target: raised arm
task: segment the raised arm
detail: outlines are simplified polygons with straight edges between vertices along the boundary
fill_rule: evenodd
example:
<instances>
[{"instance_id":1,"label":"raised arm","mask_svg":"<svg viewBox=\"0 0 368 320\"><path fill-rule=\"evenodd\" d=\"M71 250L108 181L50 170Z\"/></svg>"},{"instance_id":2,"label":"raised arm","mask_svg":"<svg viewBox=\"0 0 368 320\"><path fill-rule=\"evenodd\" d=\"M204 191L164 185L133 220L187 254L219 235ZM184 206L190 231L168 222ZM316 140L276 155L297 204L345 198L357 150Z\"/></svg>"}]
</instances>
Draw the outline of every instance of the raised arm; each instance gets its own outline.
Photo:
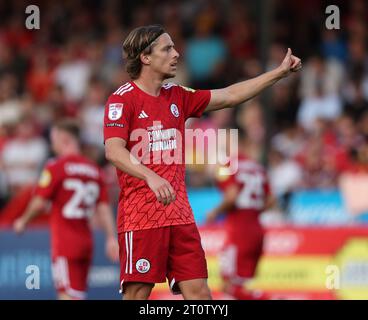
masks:
<instances>
[{"instance_id":1,"label":"raised arm","mask_svg":"<svg viewBox=\"0 0 368 320\"><path fill-rule=\"evenodd\" d=\"M211 100L205 111L212 111L235 106L248 100L259 94L264 89L272 85L282 78L287 77L292 72L298 71L302 67L301 59L293 55L290 48L289 48L285 57L280 66L273 70L262 74L254 78L234 84L222 89L211 90Z\"/></svg>"}]
</instances>

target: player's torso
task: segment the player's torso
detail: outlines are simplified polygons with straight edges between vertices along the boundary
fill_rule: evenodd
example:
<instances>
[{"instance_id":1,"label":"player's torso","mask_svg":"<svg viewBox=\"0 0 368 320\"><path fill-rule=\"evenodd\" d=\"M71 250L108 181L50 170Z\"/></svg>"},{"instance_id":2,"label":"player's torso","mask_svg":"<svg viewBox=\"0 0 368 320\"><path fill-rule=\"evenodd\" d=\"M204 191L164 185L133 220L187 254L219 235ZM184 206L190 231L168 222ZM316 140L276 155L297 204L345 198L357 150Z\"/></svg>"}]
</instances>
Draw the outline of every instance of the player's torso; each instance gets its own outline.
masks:
<instances>
[{"instance_id":1,"label":"player's torso","mask_svg":"<svg viewBox=\"0 0 368 320\"><path fill-rule=\"evenodd\" d=\"M144 92L134 85L134 89L123 96L131 106L133 110L129 125L129 140L127 143L127 148L135 158L164 178L170 181L174 176L181 177L185 169L184 166L185 121L182 97L173 84L162 86L159 97L152 96ZM144 181L139 181L119 171L117 171L123 186L129 185L129 180L134 180L135 188L144 187L145 185Z\"/></svg>"},{"instance_id":2,"label":"player's torso","mask_svg":"<svg viewBox=\"0 0 368 320\"><path fill-rule=\"evenodd\" d=\"M52 204L52 222L59 227L65 227L79 229L88 227L88 221L95 211L97 201L100 195L100 173L98 167L88 160L81 156L71 156L59 159L55 167L61 176L60 182L56 188Z\"/></svg>"},{"instance_id":3,"label":"player's torso","mask_svg":"<svg viewBox=\"0 0 368 320\"><path fill-rule=\"evenodd\" d=\"M133 146L137 144L137 139L140 137L142 149L151 153L174 150L179 148L184 141L180 139L184 132L185 121L182 106L182 98L175 89L175 86L163 86L160 91L160 95L155 97L148 94L136 87L131 93L130 100L134 107L134 112L130 124L130 139L128 143L128 149L131 150Z\"/></svg>"},{"instance_id":4,"label":"player's torso","mask_svg":"<svg viewBox=\"0 0 368 320\"><path fill-rule=\"evenodd\" d=\"M236 223L240 223L244 222L247 223L251 222L258 223L258 218L265 205L267 195L266 192L266 186L267 182L265 172L262 166L255 162L245 157L240 156L238 162L238 168L234 178L240 190L236 199L235 208L229 213L229 219Z\"/></svg>"}]
</instances>

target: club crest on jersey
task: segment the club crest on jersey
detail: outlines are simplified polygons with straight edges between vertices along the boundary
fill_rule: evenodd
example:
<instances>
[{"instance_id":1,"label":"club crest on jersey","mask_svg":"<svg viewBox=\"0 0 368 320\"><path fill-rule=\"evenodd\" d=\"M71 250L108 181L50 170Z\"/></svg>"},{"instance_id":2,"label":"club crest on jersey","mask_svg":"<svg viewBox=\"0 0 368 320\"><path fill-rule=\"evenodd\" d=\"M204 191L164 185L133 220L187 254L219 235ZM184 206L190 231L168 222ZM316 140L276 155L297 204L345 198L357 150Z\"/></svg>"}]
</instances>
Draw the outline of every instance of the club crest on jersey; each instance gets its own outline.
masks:
<instances>
[{"instance_id":1,"label":"club crest on jersey","mask_svg":"<svg viewBox=\"0 0 368 320\"><path fill-rule=\"evenodd\" d=\"M139 273L147 273L150 269L150 262L146 259L142 259L144 258L140 259L136 262L136 268Z\"/></svg>"},{"instance_id":2,"label":"club crest on jersey","mask_svg":"<svg viewBox=\"0 0 368 320\"><path fill-rule=\"evenodd\" d=\"M121 103L112 103L114 104L109 104L108 116L109 120L113 120L112 121L120 119L122 115L123 111L123 104Z\"/></svg>"},{"instance_id":3,"label":"club crest on jersey","mask_svg":"<svg viewBox=\"0 0 368 320\"><path fill-rule=\"evenodd\" d=\"M179 117L179 111L177 106L175 105L177 104L171 104L170 108L172 113L175 117Z\"/></svg>"}]
</instances>

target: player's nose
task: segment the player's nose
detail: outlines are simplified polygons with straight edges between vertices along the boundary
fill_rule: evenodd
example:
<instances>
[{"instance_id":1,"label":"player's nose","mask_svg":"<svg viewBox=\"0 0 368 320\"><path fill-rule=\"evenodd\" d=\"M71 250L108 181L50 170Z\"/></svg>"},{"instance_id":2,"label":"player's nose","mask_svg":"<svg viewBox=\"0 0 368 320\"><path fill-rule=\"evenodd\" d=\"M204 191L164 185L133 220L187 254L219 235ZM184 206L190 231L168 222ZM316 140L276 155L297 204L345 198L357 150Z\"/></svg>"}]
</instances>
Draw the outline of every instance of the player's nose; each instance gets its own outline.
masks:
<instances>
[{"instance_id":1,"label":"player's nose","mask_svg":"<svg viewBox=\"0 0 368 320\"><path fill-rule=\"evenodd\" d=\"M180 56L180 54L178 53L179 52L174 49L174 58L178 59Z\"/></svg>"}]
</instances>

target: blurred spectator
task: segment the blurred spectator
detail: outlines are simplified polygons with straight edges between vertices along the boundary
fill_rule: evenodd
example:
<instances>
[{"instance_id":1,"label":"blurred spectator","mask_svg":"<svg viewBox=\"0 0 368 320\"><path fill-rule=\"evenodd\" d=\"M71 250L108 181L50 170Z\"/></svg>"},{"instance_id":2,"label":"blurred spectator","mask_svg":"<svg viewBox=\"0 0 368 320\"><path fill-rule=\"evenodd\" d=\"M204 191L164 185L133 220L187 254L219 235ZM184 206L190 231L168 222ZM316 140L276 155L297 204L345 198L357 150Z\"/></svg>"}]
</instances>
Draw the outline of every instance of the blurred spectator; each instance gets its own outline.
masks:
<instances>
[{"instance_id":1,"label":"blurred spectator","mask_svg":"<svg viewBox=\"0 0 368 320\"><path fill-rule=\"evenodd\" d=\"M364 70L361 66L357 66L354 70L351 70L350 78L348 80L343 90L343 96L345 100L344 109L345 113L347 113L352 116L355 121L359 120L364 112L368 109L368 72L364 74Z\"/></svg>"},{"instance_id":2,"label":"blurred spectator","mask_svg":"<svg viewBox=\"0 0 368 320\"><path fill-rule=\"evenodd\" d=\"M229 50L229 54L233 59L237 59L242 60L252 58L255 56L256 50L256 43L254 40L254 36L255 28L252 22L248 17L248 13L245 6L242 6L238 3L232 6L229 13L227 25L225 29L224 36L228 46Z\"/></svg>"},{"instance_id":3,"label":"blurred spectator","mask_svg":"<svg viewBox=\"0 0 368 320\"><path fill-rule=\"evenodd\" d=\"M269 176L271 189L274 195L279 199L279 203L284 211L288 210L287 209L289 196L290 196L292 192L298 190L302 184L303 171L300 165L295 161L275 149L271 149L269 156L269 162L270 166L269 171Z\"/></svg>"},{"instance_id":4,"label":"blurred spectator","mask_svg":"<svg viewBox=\"0 0 368 320\"><path fill-rule=\"evenodd\" d=\"M99 82L95 81L91 83L88 89L88 92L80 110L81 126L81 132L82 142L88 145L94 146L102 150L103 148L103 122L100 120L103 119L104 111L104 107L106 96L106 92L104 86Z\"/></svg>"},{"instance_id":5,"label":"blurred spectator","mask_svg":"<svg viewBox=\"0 0 368 320\"><path fill-rule=\"evenodd\" d=\"M300 127L294 125L290 125L277 134L273 137L271 142L274 149L281 153L284 157L291 158L295 158L299 153L303 151L304 146L305 142L305 138Z\"/></svg>"},{"instance_id":6,"label":"blurred spectator","mask_svg":"<svg viewBox=\"0 0 368 320\"><path fill-rule=\"evenodd\" d=\"M14 137L11 139L4 145L1 156L1 162L3 163L4 171L11 193L15 193L28 184L33 184L37 181L39 174L39 170L48 156L48 148L45 140L42 138L36 135L34 124L30 118L22 118L16 125Z\"/></svg>"},{"instance_id":7,"label":"blurred spectator","mask_svg":"<svg viewBox=\"0 0 368 320\"><path fill-rule=\"evenodd\" d=\"M272 94L272 98L271 107L273 112L274 126L275 130L278 131L283 128L295 123L297 115L299 102L294 95L295 89L291 86L289 82L282 82L273 87Z\"/></svg>"},{"instance_id":8,"label":"blurred spectator","mask_svg":"<svg viewBox=\"0 0 368 320\"><path fill-rule=\"evenodd\" d=\"M14 123L18 120L21 114L21 104L16 92L17 82L16 78L11 74L6 74L0 78L0 126Z\"/></svg>"},{"instance_id":9,"label":"blurred spectator","mask_svg":"<svg viewBox=\"0 0 368 320\"><path fill-rule=\"evenodd\" d=\"M55 82L63 87L67 100L75 102L79 102L83 97L86 92L88 84L92 71L92 66L83 58L78 56L77 48L72 40L65 48L62 54L62 61L60 65L56 68L55 73Z\"/></svg>"},{"instance_id":10,"label":"blurred spectator","mask_svg":"<svg viewBox=\"0 0 368 320\"><path fill-rule=\"evenodd\" d=\"M341 70L341 66L335 61L326 62L317 56L310 60L303 73L301 87L303 97L298 112L298 123L309 132L315 130L316 120L320 119L333 120L337 118L341 113L342 109L342 101L338 94L340 88L342 75Z\"/></svg>"},{"instance_id":11,"label":"blurred spectator","mask_svg":"<svg viewBox=\"0 0 368 320\"><path fill-rule=\"evenodd\" d=\"M303 73L301 73L301 79L300 94L303 99L313 97L320 95L325 96L331 96L337 95L341 87L344 73L344 70L340 62L334 59L328 59L326 60L318 54L311 57L304 65L303 69Z\"/></svg>"},{"instance_id":12,"label":"blurred spectator","mask_svg":"<svg viewBox=\"0 0 368 320\"><path fill-rule=\"evenodd\" d=\"M348 55L347 46L345 42L336 30L323 30L322 35L321 51L325 60L333 59L337 59L341 63L345 63Z\"/></svg>"},{"instance_id":13,"label":"blurred spectator","mask_svg":"<svg viewBox=\"0 0 368 320\"><path fill-rule=\"evenodd\" d=\"M352 117L346 114L337 119L335 124L336 138L336 143L345 150L347 151L355 149L360 146L363 142L363 136L359 132Z\"/></svg>"},{"instance_id":14,"label":"blurred spectator","mask_svg":"<svg viewBox=\"0 0 368 320\"><path fill-rule=\"evenodd\" d=\"M36 102L42 102L46 99L49 92L54 84L53 72L49 64L48 58L46 53L41 50L35 52L33 56L33 60L27 77L27 88L32 95Z\"/></svg>"},{"instance_id":15,"label":"blurred spectator","mask_svg":"<svg viewBox=\"0 0 368 320\"><path fill-rule=\"evenodd\" d=\"M220 79L219 75L222 71L223 66L227 55L227 48L222 38L212 32L213 31L217 17L215 11L210 9L200 13L195 22L195 33L193 38L188 39L185 52L185 59L189 74L191 75L191 82L193 87L199 88L210 87L214 86L214 81Z\"/></svg>"},{"instance_id":16,"label":"blurred spectator","mask_svg":"<svg viewBox=\"0 0 368 320\"><path fill-rule=\"evenodd\" d=\"M258 99L252 99L246 103L238 109L237 117L236 121L238 126L244 131L246 136L247 136L246 143L249 149L249 154L255 159L261 159L262 150L265 139L265 130L263 116L263 112L260 104Z\"/></svg>"}]
</instances>

